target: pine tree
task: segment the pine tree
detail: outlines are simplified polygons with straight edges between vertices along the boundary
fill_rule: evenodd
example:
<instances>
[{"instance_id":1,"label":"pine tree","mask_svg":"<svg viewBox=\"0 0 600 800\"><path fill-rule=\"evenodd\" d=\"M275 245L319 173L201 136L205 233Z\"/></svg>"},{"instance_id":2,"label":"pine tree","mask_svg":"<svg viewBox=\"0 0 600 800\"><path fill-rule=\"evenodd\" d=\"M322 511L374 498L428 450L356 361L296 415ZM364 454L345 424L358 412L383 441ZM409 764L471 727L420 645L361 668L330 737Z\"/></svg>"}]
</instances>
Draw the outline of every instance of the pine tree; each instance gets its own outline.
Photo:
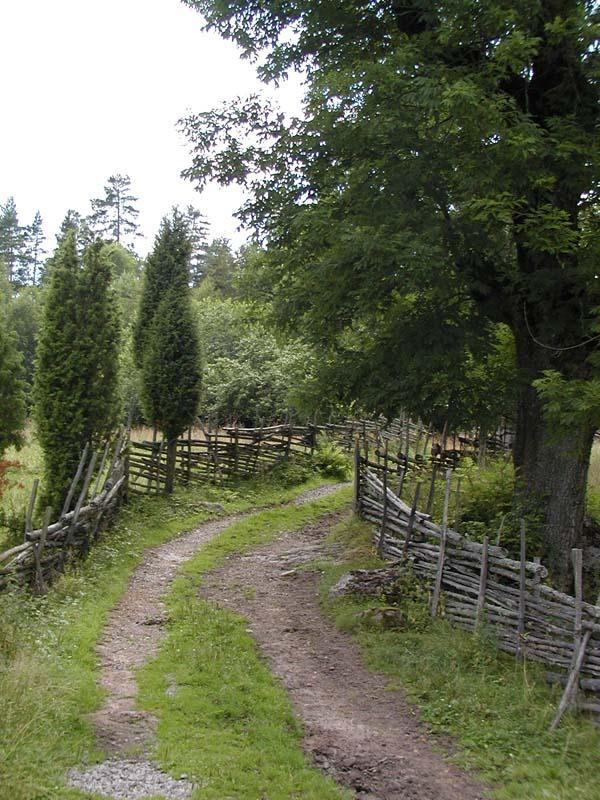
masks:
<instances>
[{"instance_id":1,"label":"pine tree","mask_svg":"<svg viewBox=\"0 0 600 800\"><path fill-rule=\"evenodd\" d=\"M188 225L191 244L190 271L190 278L192 286L197 286L201 281L203 274L203 265L205 256L207 249L207 239L208 223L202 213L191 205L188 205L184 213L184 217Z\"/></svg>"},{"instance_id":2,"label":"pine tree","mask_svg":"<svg viewBox=\"0 0 600 800\"><path fill-rule=\"evenodd\" d=\"M4 206L0 206L0 260L4 262L7 270L7 279L14 285L22 285L26 283L27 277L26 273L27 259L25 251L25 233L23 228L19 223L17 210L14 198L10 197Z\"/></svg>"},{"instance_id":3,"label":"pine tree","mask_svg":"<svg viewBox=\"0 0 600 800\"><path fill-rule=\"evenodd\" d=\"M39 209L35 215L32 224L25 229L25 251L27 262L29 281L35 286L39 285L43 277L43 268L46 252L44 247L45 237L43 230L43 221Z\"/></svg>"},{"instance_id":4,"label":"pine tree","mask_svg":"<svg viewBox=\"0 0 600 800\"><path fill-rule=\"evenodd\" d=\"M98 242L87 249L82 267L77 251L75 231L68 230L51 261L50 276L37 354L35 382L35 415L40 442L44 453L46 499L55 509L59 508L86 442L96 443L110 433L115 421L118 329L114 302L110 292L110 269L102 254L102 243Z\"/></svg>"},{"instance_id":5,"label":"pine tree","mask_svg":"<svg viewBox=\"0 0 600 800\"><path fill-rule=\"evenodd\" d=\"M22 443L22 433L25 423L25 387L22 368L21 358L13 338L8 329L2 308L0 305L0 457L10 445L19 447Z\"/></svg>"},{"instance_id":6,"label":"pine tree","mask_svg":"<svg viewBox=\"0 0 600 800\"><path fill-rule=\"evenodd\" d=\"M161 430L167 440L167 472L165 490L172 493L175 465L177 437L193 422L198 404L200 379L198 339L190 304L189 291L189 261L191 249L188 225L182 214L175 209L172 216L163 220L152 254L149 258L136 335L136 355L142 367L143 399L147 418Z\"/></svg>"},{"instance_id":7,"label":"pine tree","mask_svg":"<svg viewBox=\"0 0 600 800\"><path fill-rule=\"evenodd\" d=\"M136 219L139 213L135 205L138 199L130 193L131 180L129 176L117 174L109 177L104 189L104 197L91 200L92 212L89 218L89 223L93 231L98 235L115 241L124 244L139 235Z\"/></svg>"}]
</instances>

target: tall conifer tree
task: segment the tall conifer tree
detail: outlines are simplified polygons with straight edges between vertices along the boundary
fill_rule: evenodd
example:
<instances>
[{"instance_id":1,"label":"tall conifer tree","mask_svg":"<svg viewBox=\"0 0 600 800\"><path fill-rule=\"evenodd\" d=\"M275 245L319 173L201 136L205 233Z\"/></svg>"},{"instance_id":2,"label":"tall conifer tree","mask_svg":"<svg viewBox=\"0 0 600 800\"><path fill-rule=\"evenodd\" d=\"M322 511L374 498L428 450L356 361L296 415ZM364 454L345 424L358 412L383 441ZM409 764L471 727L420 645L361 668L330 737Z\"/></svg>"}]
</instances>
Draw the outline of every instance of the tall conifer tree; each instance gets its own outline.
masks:
<instances>
[{"instance_id":1,"label":"tall conifer tree","mask_svg":"<svg viewBox=\"0 0 600 800\"><path fill-rule=\"evenodd\" d=\"M17 210L14 198L10 197L4 205L0 207L0 258L6 266L8 281L14 285L21 285L26 283L26 269L27 259L25 251L25 230L19 223Z\"/></svg>"},{"instance_id":2,"label":"tall conifer tree","mask_svg":"<svg viewBox=\"0 0 600 800\"><path fill-rule=\"evenodd\" d=\"M83 448L88 441L95 443L109 434L115 422L115 405L117 394L117 347L118 329L114 301L110 292L110 270L102 255L102 242L91 245L85 253L83 267L77 252L75 232L69 229L64 236L51 262L50 282L46 298L37 356L35 382L35 414L40 440L44 454L46 499L57 509L61 504Z\"/></svg>"},{"instance_id":3,"label":"tall conifer tree","mask_svg":"<svg viewBox=\"0 0 600 800\"><path fill-rule=\"evenodd\" d=\"M12 336L9 332L1 304L0 307L0 458L8 446L14 445L19 447L22 443L22 433L25 422L25 387L21 359Z\"/></svg>"},{"instance_id":4,"label":"tall conifer tree","mask_svg":"<svg viewBox=\"0 0 600 800\"><path fill-rule=\"evenodd\" d=\"M91 200L92 213L89 219L89 223L94 233L124 245L139 235L137 219L139 211L135 205L138 198L131 193L131 178L127 175L116 174L109 177L104 188L104 197Z\"/></svg>"},{"instance_id":5,"label":"tall conifer tree","mask_svg":"<svg viewBox=\"0 0 600 800\"><path fill-rule=\"evenodd\" d=\"M148 259L144 289L135 337L136 357L142 367L143 397L147 419L160 429L167 440L167 475L165 488L168 494L172 491L175 465L177 439L195 418L199 396L200 375L199 362L199 346L189 300L189 263L191 248L188 224L182 214L175 209L171 216L163 219L153 252Z\"/></svg>"}]
</instances>

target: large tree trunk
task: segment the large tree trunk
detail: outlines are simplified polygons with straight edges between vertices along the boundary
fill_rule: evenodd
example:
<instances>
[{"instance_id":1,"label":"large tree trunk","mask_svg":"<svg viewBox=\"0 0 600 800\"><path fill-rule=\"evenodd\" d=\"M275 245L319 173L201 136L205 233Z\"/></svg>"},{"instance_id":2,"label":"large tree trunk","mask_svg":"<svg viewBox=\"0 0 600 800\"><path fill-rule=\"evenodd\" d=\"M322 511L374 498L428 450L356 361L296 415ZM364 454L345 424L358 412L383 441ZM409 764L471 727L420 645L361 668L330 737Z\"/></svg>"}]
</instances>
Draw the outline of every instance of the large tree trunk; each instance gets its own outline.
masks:
<instances>
[{"instance_id":1,"label":"large tree trunk","mask_svg":"<svg viewBox=\"0 0 600 800\"><path fill-rule=\"evenodd\" d=\"M170 495L173 491L176 464L177 446L177 438L168 441L167 446L167 457L165 483L165 493Z\"/></svg>"},{"instance_id":2,"label":"large tree trunk","mask_svg":"<svg viewBox=\"0 0 600 800\"><path fill-rule=\"evenodd\" d=\"M520 496L525 510L540 514L543 526L542 534L544 550L541 554L557 585L565 591L571 591L571 563L570 552L573 547L581 546L586 497L587 475L595 428L584 421L577 425L562 427L548 420L544 413L542 402L530 381L541 374L541 370L551 365L542 363L549 357L530 341L525 341L517 336L517 350L519 363L527 379L520 393L514 456Z\"/></svg>"}]
</instances>

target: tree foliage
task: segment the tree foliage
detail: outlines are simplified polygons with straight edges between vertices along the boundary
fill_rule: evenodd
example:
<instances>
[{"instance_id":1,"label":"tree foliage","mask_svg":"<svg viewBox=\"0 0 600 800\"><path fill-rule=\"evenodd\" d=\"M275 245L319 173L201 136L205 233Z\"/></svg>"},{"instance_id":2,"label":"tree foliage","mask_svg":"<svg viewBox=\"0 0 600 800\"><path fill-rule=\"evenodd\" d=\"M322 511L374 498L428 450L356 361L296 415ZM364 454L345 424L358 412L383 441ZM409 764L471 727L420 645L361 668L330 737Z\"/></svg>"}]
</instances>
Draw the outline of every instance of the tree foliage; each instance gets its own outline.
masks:
<instances>
[{"instance_id":1,"label":"tree foliage","mask_svg":"<svg viewBox=\"0 0 600 800\"><path fill-rule=\"evenodd\" d=\"M136 358L142 369L142 394L147 420L160 429L167 440L167 464L166 491L171 492L173 488L177 437L193 422L197 414L200 380L199 353L197 334L190 305L189 284L189 263L192 247L188 222L178 210L174 209L171 215L163 219L153 250L147 261L144 285L134 340Z\"/></svg>"},{"instance_id":2,"label":"tree foliage","mask_svg":"<svg viewBox=\"0 0 600 800\"><path fill-rule=\"evenodd\" d=\"M86 249L82 263L77 253L74 231L68 231L52 257L49 284L45 298L42 326L38 348L35 381L35 416L39 438L44 453L45 485L47 500L56 511L60 507L86 442L97 444L112 433L116 422L118 323L110 283L110 267L103 253L103 243L98 241Z\"/></svg>"},{"instance_id":3,"label":"tree foliage","mask_svg":"<svg viewBox=\"0 0 600 800\"><path fill-rule=\"evenodd\" d=\"M21 359L13 337L9 330L2 305L0 305L0 458L8 446L15 446L19 447L22 443L22 434L25 423L25 387Z\"/></svg>"},{"instance_id":4,"label":"tree foliage","mask_svg":"<svg viewBox=\"0 0 600 800\"><path fill-rule=\"evenodd\" d=\"M596 4L585 0L468 3L464 0L378 4L356 0L339 6L306 0L292 3L188 0L206 16L208 26L235 40L258 65L263 78L279 80L291 69L303 68L308 88L305 119L289 120L258 97L188 118L183 124L195 151L187 176L201 184L209 177L225 182L238 181L251 191L242 215L270 245L272 264L288 310L322 339L334 343L361 330L375 331L383 346L391 340L378 333L397 324L387 319L404 306L398 299L417 296L417 309L425 312L411 339L416 352L421 339L431 335L430 298L439 302L439 330L445 331L449 357L443 386L450 386L463 348L455 345L468 329L473 350L485 334L492 349L494 325L502 322L513 332L518 372L516 464L527 498L546 507L546 552L560 581L568 581L568 549L580 539L586 471L593 429L588 415L572 416L572 426L559 434L549 423L534 384L551 368L566 382L590 380L594 374L594 314L600 298L596 267L599 249L597 218L598 174L598 24ZM420 364L424 390L440 359L437 346ZM461 330L447 324L458 304Z\"/></svg>"},{"instance_id":5,"label":"tree foliage","mask_svg":"<svg viewBox=\"0 0 600 800\"><path fill-rule=\"evenodd\" d=\"M139 233L136 219L139 213L136 205L138 198L131 194L131 178L127 175L116 174L109 177L104 188L104 196L91 200L92 213L89 218L89 224L94 233L102 237L122 244L131 243Z\"/></svg>"}]
</instances>

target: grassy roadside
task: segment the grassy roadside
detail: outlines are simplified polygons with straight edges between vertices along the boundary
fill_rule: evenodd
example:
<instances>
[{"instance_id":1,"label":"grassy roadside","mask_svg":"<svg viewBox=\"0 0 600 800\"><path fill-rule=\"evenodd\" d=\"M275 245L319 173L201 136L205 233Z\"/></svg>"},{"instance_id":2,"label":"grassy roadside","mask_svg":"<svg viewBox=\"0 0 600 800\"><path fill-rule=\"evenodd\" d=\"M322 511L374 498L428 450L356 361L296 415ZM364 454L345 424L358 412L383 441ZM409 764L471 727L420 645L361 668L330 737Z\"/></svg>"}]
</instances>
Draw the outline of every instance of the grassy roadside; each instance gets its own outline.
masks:
<instances>
[{"instance_id":1,"label":"grassy roadside","mask_svg":"<svg viewBox=\"0 0 600 800\"><path fill-rule=\"evenodd\" d=\"M367 666L389 676L391 689L401 685L422 711L423 718L434 732L453 735L462 748L453 760L465 767L475 769L496 787L493 796L497 800L589 800L600 796L600 775L597 769L600 733L591 723L579 718L566 717L557 733L550 735L546 731L557 707L559 694L545 685L542 668L535 664L517 665L513 659L496 651L492 635L484 633L478 638L453 628L443 620L431 621L427 614L426 599L409 580L401 587L403 599L400 604L408 621L406 631L383 630L357 618L357 613L367 607L386 604L346 599L333 602L328 599L328 590L343 573L351 569L378 565L370 543L371 529L362 521L349 517L336 527L331 538L344 543L348 558L346 565L323 564L322 605L340 627L353 633L359 640Z\"/></svg>"},{"instance_id":2,"label":"grassy roadside","mask_svg":"<svg viewBox=\"0 0 600 800\"><path fill-rule=\"evenodd\" d=\"M147 548L160 543L212 516L202 501L217 501L230 513L288 502L300 492L323 482L314 478L300 485L285 488L268 481L242 485L236 491L208 488L177 492L172 498L147 499L124 510L117 524L94 549L90 558L73 572L60 579L46 598L33 598L24 594L0 595L0 800L64 800L84 796L64 787L65 772L72 765L92 761L98 757L85 715L100 704L101 693L96 684L97 669L94 649L110 609L122 594L130 574Z\"/></svg>"},{"instance_id":3,"label":"grassy roadside","mask_svg":"<svg viewBox=\"0 0 600 800\"><path fill-rule=\"evenodd\" d=\"M271 540L280 532L298 529L326 514L348 506L351 490L345 489L310 504L269 510L234 524L205 547L185 565L168 598L169 618L168 636L157 658L143 668L139 674L140 704L159 718L157 757L160 763L176 776L184 774L198 782L197 800L220 800L224 798L284 800L299 798L306 800L333 800L348 796L320 772L310 766L300 748L301 730L293 715L288 697L260 658L243 618L199 600L196 593L203 574L219 565L230 553L247 551Z\"/></svg>"}]
</instances>

